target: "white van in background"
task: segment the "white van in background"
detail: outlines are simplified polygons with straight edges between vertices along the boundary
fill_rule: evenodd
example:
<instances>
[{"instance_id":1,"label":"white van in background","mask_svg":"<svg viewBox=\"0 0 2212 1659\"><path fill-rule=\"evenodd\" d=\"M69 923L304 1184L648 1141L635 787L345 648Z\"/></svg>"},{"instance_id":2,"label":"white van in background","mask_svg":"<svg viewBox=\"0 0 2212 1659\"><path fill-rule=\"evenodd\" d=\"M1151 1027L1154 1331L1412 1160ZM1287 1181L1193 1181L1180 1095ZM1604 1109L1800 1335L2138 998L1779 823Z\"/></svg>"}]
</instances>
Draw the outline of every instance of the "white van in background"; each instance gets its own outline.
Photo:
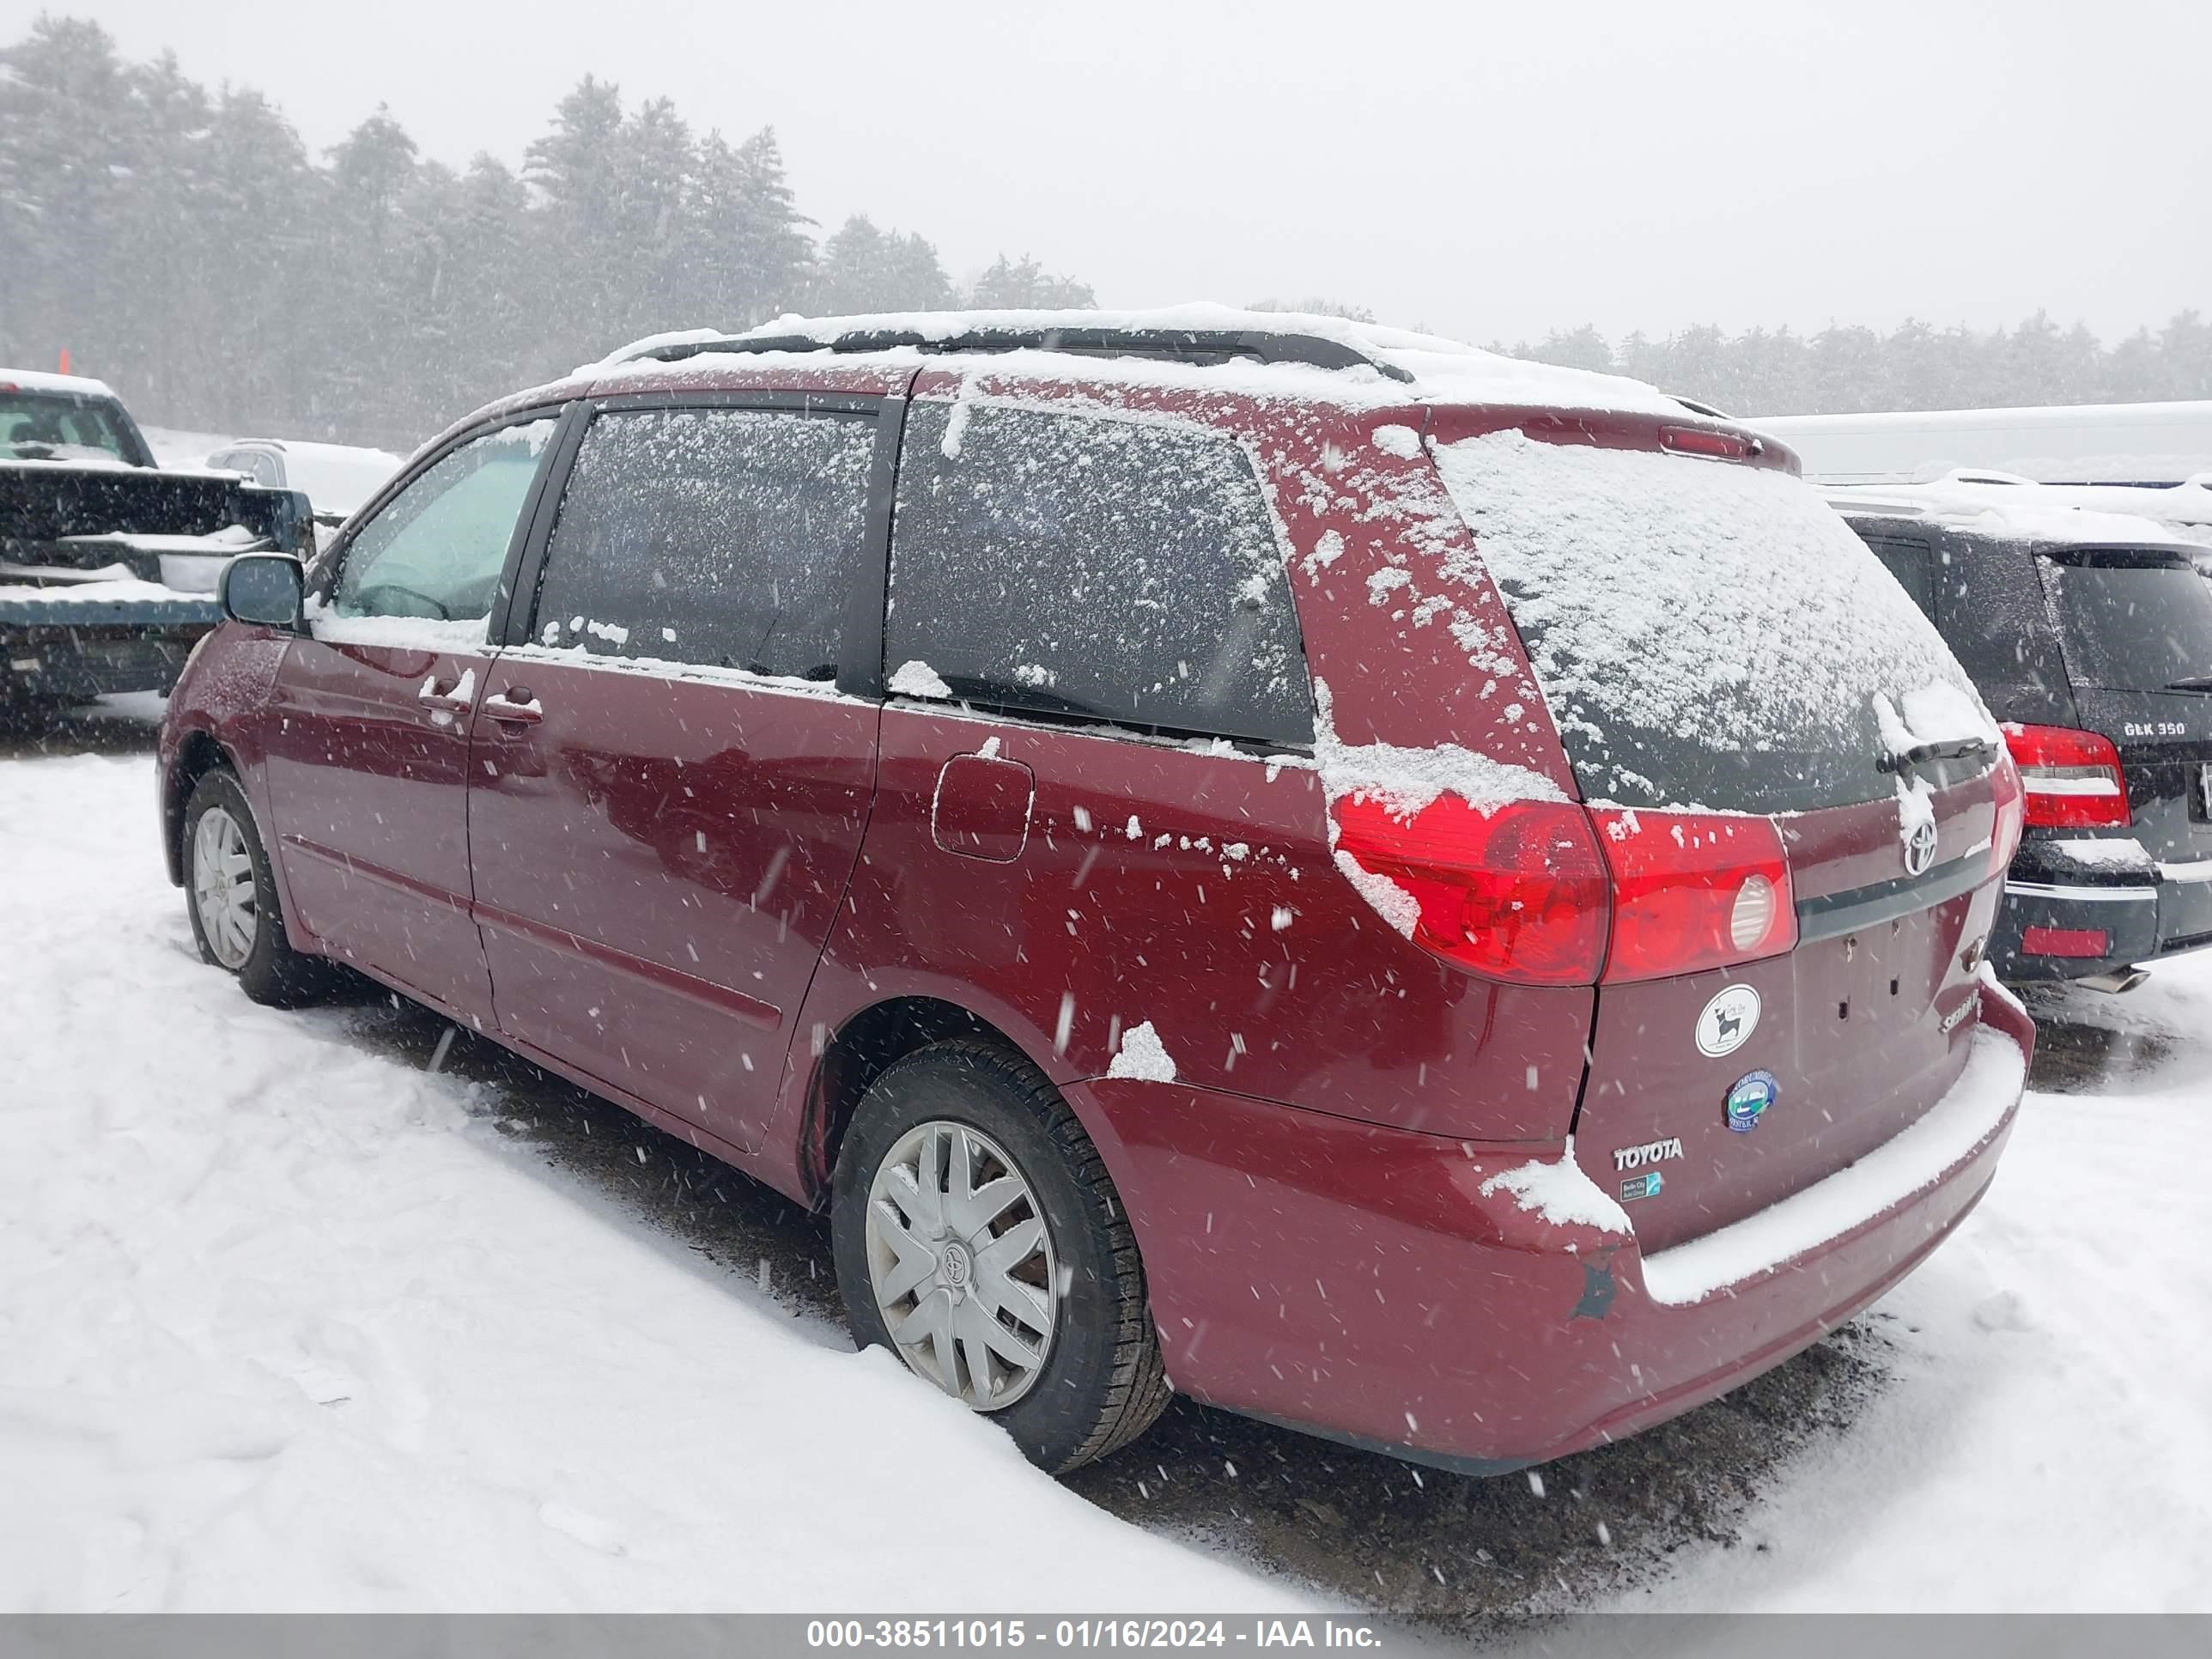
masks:
<instances>
[{"instance_id":1,"label":"white van in background","mask_svg":"<svg viewBox=\"0 0 2212 1659\"><path fill-rule=\"evenodd\" d=\"M2201 401L1743 418L1797 451L1808 479L1821 484L1896 484L1934 482L1963 469L2008 474L2044 484L2160 487L2212 477L2212 400Z\"/></svg>"},{"instance_id":2,"label":"white van in background","mask_svg":"<svg viewBox=\"0 0 2212 1659\"><path fill-rule=\"evenodd\" d=\"M1981 495L1985 505L2128 514L2154 520L2191 539L2212 544L2212 400L2185 402L1746 418L1747 422L1797 452L1805 477L1820 486L1869 487L1942 484L1958 505Z\"/></svg>"}]
</instances>

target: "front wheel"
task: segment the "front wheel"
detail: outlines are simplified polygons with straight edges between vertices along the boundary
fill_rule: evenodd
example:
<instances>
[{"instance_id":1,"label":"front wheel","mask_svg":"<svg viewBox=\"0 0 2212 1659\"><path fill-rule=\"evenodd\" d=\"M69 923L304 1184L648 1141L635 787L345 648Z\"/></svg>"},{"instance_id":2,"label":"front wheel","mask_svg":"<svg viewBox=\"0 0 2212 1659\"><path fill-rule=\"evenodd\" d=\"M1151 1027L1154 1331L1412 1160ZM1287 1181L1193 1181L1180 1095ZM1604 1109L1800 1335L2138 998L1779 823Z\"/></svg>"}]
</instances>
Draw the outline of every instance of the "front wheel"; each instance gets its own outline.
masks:
<instances>
[{"instance_id":1,"label":"front wheel","mask_svg":"<svg viewBox=\"0 0 2212 1659\"><path fill-rule=\"evenodd\" d=\"M1109 1454L1144 1432L1170 1399L1133 1236L1096 1147L1052 1084L1022 1056L986 1042L956 1042L927 1047L890 1066L866 1091L840 1151L833 1185L832 1234L839 1283L856 1340L891 1348L917 1376L1000 1421L1034 1462L1057 1474Z\"/></svg>"},{"instance_id":2,"label":"front wheel","mask_svg":"<svg viewBox=\"0 0 2212 1659\"><path fill-rule=\"evenodd\" d=\"M202 959L234 975L250 999L270 1006L301 1006L327 993L334 975L329 963L292 950L287 942L269 859L242 788L232 773L218 768L199 779L187 803L184 829L188 913Z\"/></svg>"}]
</instances>

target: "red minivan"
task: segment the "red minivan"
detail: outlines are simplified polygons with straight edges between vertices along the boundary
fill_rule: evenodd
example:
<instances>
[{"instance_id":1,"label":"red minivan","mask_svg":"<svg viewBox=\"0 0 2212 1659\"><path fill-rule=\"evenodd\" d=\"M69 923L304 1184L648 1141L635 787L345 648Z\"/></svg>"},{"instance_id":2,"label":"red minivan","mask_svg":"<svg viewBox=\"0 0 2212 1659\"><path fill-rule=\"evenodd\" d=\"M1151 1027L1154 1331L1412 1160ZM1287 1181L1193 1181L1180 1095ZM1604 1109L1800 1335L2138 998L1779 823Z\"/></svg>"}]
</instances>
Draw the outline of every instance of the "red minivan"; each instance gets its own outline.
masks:
<instances>
[{"instance_id":1,"label":"red minivan","mask_svg":"<svg viewBox=\"0 0 2212 1659\"><path fill-rule=\"evenodd\" d=\"M422 450L312 565L252 556L227 569L227 615L178 685L160 749L163 839L203 952L264 1002L301 1001L343 963L830 1212L854 1334L1004 1425L1037 1463L1066 1470L1136 1437L1171 1393L1422 1462L1490 1473L1556 1456L1671 1417L1778 1362L1878 1297L1955 1225L1989 1183L2021 1092L2033 1030L1981 964L2021 817L2019 779L1968 680L1911 599L1772 444L1639 386L1332 320L1204 311L865 318L658 341L481 411Z\"/></svg>"}]
</instances>

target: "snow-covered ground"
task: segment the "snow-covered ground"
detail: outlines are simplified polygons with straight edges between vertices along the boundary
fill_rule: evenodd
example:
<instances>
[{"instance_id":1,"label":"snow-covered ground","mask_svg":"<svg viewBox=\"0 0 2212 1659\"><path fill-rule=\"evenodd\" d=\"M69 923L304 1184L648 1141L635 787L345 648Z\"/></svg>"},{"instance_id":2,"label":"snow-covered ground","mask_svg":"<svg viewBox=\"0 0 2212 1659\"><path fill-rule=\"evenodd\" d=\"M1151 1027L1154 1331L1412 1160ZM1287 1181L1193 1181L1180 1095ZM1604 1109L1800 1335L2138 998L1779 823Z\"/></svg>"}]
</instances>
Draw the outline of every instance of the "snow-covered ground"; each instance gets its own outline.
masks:
<instances>
[{"instance_id":1,"label":"snow-covered ground","mask_svg":"<svg viewBox=\"0 0 2212 1659\"><path fill-rule=\"evenodd\" d=\"M141 427L141 432L160 467L192 469L203 467L210 453L233 441L231 438L224 434L154 427Z\"/></svg>"},{"instance_id":2,"label":"snow-covered ground","mask_svg":"<svg viewBox=\"0 0 2212 1659\"><path fill-rule=\"evenodd\" d=\"M1668 1449L1705 1443L1682 1425L1559 1467L1548 1486L1461 1482L1272 1431L1204 1492L1180 1460L1174 1535L1131 1526L1026 1467L996 1432L905 1377L884 1354L854 1355L835 1325L706 1259L501 1130L488 1089L365 1043L344 1010L270 1013L198 962L154 842L151 763L144 752L0 758L0 1006L8 1011L0 1171L0 1610L280 1608L1259 1609L1361 1599L1376 1547L1410 1514L1431 1531L1396 1550L1432 1618L1473 1579L1480 1527L1566 1512L1588 1557L1527 1573L1528 1605L1573 1578L1575 1600L1639 1608L2212 1608L2212 1261L2199 1246L2212 1119L2212 958L2172 966L2127 1000L2060 998L2078 1073L2119 1060L2094 1092L2032 1095L1994 1190L1958 1236L1879 1308L1856 1344L1878 1378L1847 1413L1761 1470L1720 1541L1697 1526L1669 1540L1613 1503ZM1255 1573L1230 1551L1272 1479L1313 1517L1314 1547L1279 1556L1326 1587ZM1158 1451L1141 1444L1085 1491L1150 1483ZM1354 1476L1389 1499L1334 1542Z\"/></svg>"},{"instance_id":3,"label":"snow-covered ground","mask_svg":"<svg viewBox=\"0 0 2212 1659\"><path fill-rule=\"evenodd\" d=\"M0 1000L9 1013L0 1230L0 1609L1115 1609L1133 1604L1265 1610L1316 1607L1315 1598L1115 1520L1031 1468L998 1431L820 1322L799 1319L746 1281L714 1273L508 1148L460 1081L406 1068L345 1042L336 1016L261 1011L194 957L179 897L160 871L145 756L80 756L0 762L0 911L9 921Z\"/></svg>"}]
</instances>

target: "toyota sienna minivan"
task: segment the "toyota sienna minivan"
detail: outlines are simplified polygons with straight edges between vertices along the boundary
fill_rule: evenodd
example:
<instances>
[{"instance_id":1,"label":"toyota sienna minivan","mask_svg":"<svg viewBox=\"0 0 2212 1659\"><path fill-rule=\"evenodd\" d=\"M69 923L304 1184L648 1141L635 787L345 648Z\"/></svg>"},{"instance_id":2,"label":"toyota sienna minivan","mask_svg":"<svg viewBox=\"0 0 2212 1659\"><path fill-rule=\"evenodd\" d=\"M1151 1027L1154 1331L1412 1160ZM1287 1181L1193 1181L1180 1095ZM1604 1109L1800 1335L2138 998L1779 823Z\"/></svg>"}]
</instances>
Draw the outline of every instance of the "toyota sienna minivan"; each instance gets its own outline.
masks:
<instances>
[{"instance_id":1,"label":"toyota sienna minivan","mask_svg":"<svg viewBox=\"0 0 2212 1659\"><path fill-rule=\"evenodd\" d=\"M1997 731L1939 635L1775 445L1640 386L1338 320L1194 310L787 320L741 337L669 336L471 416L420 452L312 565L255 556L228 568L223 624L179 684L160 746L162 837L203 954L264 1003L304 1001L343 963L828 1211L851 1328L1062 1471L1129 1443L1176 1393L1358 1445L1475 1473L1522 1467L1668 1419L1776 1364L1878 1297L1954 1229L1989 1183L2019 1103L2033 1030L1981 965L2021 818L2020 782Z\"/></svg>"}]
</instances>

